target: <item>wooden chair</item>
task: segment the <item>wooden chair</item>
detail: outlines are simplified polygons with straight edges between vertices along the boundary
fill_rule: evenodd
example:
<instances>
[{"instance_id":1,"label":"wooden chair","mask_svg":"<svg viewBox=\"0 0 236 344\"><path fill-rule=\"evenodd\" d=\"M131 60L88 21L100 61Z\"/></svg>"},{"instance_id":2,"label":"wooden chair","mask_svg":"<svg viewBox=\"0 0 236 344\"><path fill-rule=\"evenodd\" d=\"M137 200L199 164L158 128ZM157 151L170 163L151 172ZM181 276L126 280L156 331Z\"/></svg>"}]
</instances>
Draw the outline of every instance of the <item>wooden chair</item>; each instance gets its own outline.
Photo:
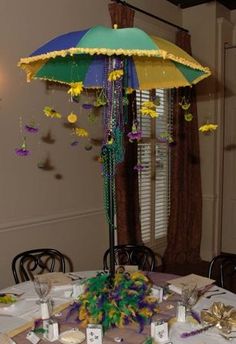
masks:
<instances>
[{"instance_id":1,"label":"wooden chair","mask_svg":"<svg viewBox=\"0 0 236 344\"><path fill-rule=\"evenodd\" d=\"M25 281L33 280L35 274L39 274L57 271L58 272L65 272L65 261L66 257L62 253L55 249L47 248L38 248L40 249L35 249L23 252L16 255L12 261L12 270L14 278L16 283L19 283Z\"/></svg>"},{"instance_id":2,"label":"wooden chair","mask_svg":"<svg viewBox=\"0 0 236 344\"><path fill-rule=\"evenodd\" d=\"M223 253L219 255L215 257L214 257L210 263L208 273L209 278L215 279L216 280L216 284L221 287L231 291L236 292L236 254L231 254Z\"/></svg>"},{"instance_id":3,"label":"wooden chair","mask_svg":"<svg viewBox=\"0 0 236 344\"><path fill-rule=\"evenodd\" d=\"M150 248L143 245L118 245L114 247L115 257L115 265L137 265L140 270L147 271L156 271L156 261L154 252ZM107 249L104 254L103 261L103 266L104 270L109 269L109 261L110 249Z\"/></svg>"}]
</instances>

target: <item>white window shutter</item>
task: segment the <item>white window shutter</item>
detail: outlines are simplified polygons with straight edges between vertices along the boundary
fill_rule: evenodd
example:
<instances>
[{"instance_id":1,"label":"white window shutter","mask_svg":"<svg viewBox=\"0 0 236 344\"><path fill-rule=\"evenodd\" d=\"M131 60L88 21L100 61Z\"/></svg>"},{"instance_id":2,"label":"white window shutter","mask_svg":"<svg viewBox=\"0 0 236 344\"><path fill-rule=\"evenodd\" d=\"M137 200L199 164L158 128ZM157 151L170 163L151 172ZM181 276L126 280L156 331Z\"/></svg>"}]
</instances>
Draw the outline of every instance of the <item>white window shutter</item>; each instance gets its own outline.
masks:
<instances>
[{"instance_id":1,"label":"white window shutter","mask_svg":"<svg viewBox=\"0 0 236 344\"><path fill-rule=\"evenodd\" d=\"M142 116L139 111L144 101L150 100L150 91L136 91L136 100L138 119L142 133L142 139L138 143L138 163L142 165L143 169L139 171L139 188L140 210L140 218L142 235L142 239L145 244L152 247L156 246L157 241L166 237L167 232L170 207L170 151L168 137L171 137L172 129L172 109L170 91L166 90L158 89L155 94L160 98L160 104L157 108L158 118L153 119L148 116Z\"/></svg>"}]
</instances>

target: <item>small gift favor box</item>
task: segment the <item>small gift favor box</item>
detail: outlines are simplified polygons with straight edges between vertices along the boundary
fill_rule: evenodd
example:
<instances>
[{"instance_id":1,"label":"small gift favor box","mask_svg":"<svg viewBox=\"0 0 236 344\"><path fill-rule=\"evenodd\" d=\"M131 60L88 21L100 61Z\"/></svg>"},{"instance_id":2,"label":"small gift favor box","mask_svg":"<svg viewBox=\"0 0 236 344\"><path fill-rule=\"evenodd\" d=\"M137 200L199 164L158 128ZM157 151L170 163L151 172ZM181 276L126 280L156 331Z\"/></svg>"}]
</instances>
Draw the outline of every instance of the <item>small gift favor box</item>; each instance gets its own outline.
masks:
<instances>
[{"instance_id":1,"label":"small gift favor box","mask_svg":"<svg viewBox=\"0 0 236 344\"><path fill-rule=\"evenodd\" d=\"M151 288L152 294L152 296L156 297L158 300L160 304L163 300L163 289L162 287L154 286Z\"/></svg>"},{"instance_id":2,"label":"small gift favor box","mask_svg":"<svg viewBox=\"0 0 236 344\"><path fill-rule=\"evenodd\" d=\"M86 329L86 332L87 344L102 344L102 340L103 334L102 329L102 325L99 325L89 324Z\"/></svg>"},{"instance_id":3,"label":"small gift favor box","mask_svg":"<svg viewBox=\"0 0 236 344\"><path fill-rule=\"evenodd\" d=\"M48 323L48 325L46 333L45 332L44 336L49 342L53 342L57 340L59 337L59 327L57 322L53 320L50 320Z\"/></svg>"},{"instance_id":4,"label":"small gift favor box","mask_svg":"<svg viewBox=\"0 0 236 344\"><path fill-rule=\"evenodd\" d=\"M49 319L50 315L50 311L48 301L44 301L46 302L42 302L40 303L41 315L41 319L44 320Z\"/></svg>"},{"instance_id":5,"label":"small gift favor box","mask_svg":"<svg viewBox=\"0 0 236 344\"><path fill-rule=\"evenodd\" d=\"M151 325L151 336L154 340L155 341L159 343L164 343L168 341L169 340L168 329L168 323L163 321L159 321L161 322L152 322Z\"/></svg>"},{"instance_id":6,"label":"small gift favor box","mask_svg":"<svg viewBox=\"0 0 236 344\"><path fill-rule=\"evenodd\" d=\"M185 322L186 320L186 308L184 304L180 302L177 303L177 307L176 314L177 322Z\"/></svg>"}]
</instances>

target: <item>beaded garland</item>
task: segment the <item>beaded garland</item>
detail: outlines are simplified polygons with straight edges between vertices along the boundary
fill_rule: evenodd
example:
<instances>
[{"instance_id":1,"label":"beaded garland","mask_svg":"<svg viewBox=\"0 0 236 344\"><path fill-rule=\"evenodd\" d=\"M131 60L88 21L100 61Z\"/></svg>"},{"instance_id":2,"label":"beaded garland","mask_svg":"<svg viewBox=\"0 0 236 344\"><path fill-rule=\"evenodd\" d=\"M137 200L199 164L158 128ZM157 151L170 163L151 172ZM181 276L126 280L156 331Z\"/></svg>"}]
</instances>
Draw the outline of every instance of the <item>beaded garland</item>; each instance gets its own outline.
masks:
<instances>
[{"instance_id":1,"label":"beaded garland","mask_svg":"<svg viewBox=\"0 0 236 344\"><path fill-rule=\"evenodd\" d=\"M104 126L104 145L110 140L108 140L110 135L114 134L115 129L118 127L122 130L123 128L123 115L122 92L122 76L114 81L109 81L108 76L113 70L117 70L123 69L123 61L117 57L108 58L105 64L105 71L104 69L106 83L104 84L106 98L108 99L106 106L104 106L103 118Z\"/></svg>"},{"instance_id":2,"label":"beaded garland","mask_svg":"<svg viewBox=\"0 0 236 344\"><path fill-rule=\"evenodd\" d=\"M113 219L110 218L110 212L111 196L113 206L114 214L116 213L115 190L115 173L116 165L124 159L123 140L123 131L124 127L123 112L123 73L119 72L124 70L124 62L120 57L108 57L106 62L104 71L105 75L104 96L108 100L104 107L103 114L104 140L103 145L107 149L102 149L103 172L104 186L104 206L108 223L113 225ZM115 73L116 78L108 78Z\"/></svg>"},{"instance_id":3,"label":"beaded garland","mask_svg":"<svg viewBox=\"0 0 236 344\"><path fill-rule=\"evenodd\" d=\"M116 210L115 183L115 148L114 144L108 144L102 148L101 158L102 158L103 175L104 191L104 205L105 213L107 221L109 224L114 226L113 220L110 216L110 211L111 199L109 198L113 197L112 198L113 205L114 215Z\"/></svg>"}]
</instances>

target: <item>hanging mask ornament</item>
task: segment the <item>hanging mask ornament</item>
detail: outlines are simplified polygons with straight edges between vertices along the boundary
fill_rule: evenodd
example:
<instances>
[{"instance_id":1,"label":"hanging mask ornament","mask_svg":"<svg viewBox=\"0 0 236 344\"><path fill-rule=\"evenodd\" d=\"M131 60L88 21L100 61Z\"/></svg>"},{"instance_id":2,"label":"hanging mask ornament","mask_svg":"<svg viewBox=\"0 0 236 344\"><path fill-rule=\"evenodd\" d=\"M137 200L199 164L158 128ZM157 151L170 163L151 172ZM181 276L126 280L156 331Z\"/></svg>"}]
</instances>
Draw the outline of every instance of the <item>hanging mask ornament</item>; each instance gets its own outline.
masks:
<instances>
[{"instance_id":1,"label":"hanging mask ornament","mask_svg":"<svg viewBox=\"0 0 236 344\"><path fill-rule=\"evenodd\" d=\"M95 113L94 112L90 112L88 116L88 119L89 123L93 124L97 122L97 117Z\"/></svg>"},{"instance_id":2,"label":"hanging mask ornament","mask_svg":"<svg viewBox=\"0 0 236 344\"><path fill-rule=\"evenodd\" d=\"M156 106L153 101L145 101L144 103L143 101L140 111L141 115L146 116L150 116L152 118L157 118L159 115L156 110Z\"/></svg>"},{"instance_id":3,"label":"hanging mask ornament","mask_svg":"<svg viewBox=\"0 0 236 344\"><path fill-rule=\"evenodd\" d=\"M67 117L68 122L72 124L76 123L76 122L78 119L78 117L75 113L71 112Z\"/></svg>"},{"instance_id":4,"label":"hanging mask ornament","mask_svg":"<svg viewBox=\"0 0 236 344\"><path fill-rule=\"evenodd\" d=\"M119 80L122 76L123 77L124 72L123 69L115 69L109 73L108 77L108 81L112 82L115 81Z\"/></svg>"},{"instance_id":5,"label":"hanging mask ornament","mask_svg":"<svg viewBox=\"0 0 236 344\"><path fill-rule=\"evenodd\" d=\"M142 131L140 130L138 130L138 121L136 120L134 121L133 121L131 133L130 131L127 136L128 136L130 142L136 141L134 140L140 141L140 140L142 137Z\"/></svg>"},{"instance_id":6,"label":"hanging mask ornament","mask_svg":"<svg viewBox=\"0 0 236 344\"><path fill-rule=\"evenodd\" d=\"M93 107L99 107L103 106L107 104L107 98L105 94L104 89L100 89L102 90L96 95L96 97L95 101L93 105L95 106Z\"/></svg>"},{"instance_id":7,"label":"hanging mask ornament","mask_svg":"<svg viewBox=\"0 0 236 344\"><path fill-rule=\"evenodd\" d=\"M170 144L172 144L174 141L173 137L171 135L167 130L166 132L162 132L159 137L159 141L162 142Z\"/></svg>"},{"instance_id":8,"label":"hanging mask ornament","mask_svg":"<svg viewBox=\"0 0 236 344\"><path fill-rule=\"evenodd\" d=\"M24 127L25 131L29 133L34 134L38 133L39 129L34 123L33 121L32 123L28 124L27 123Z\"/></svg>"},{"instance_id":9,"label":"hanging mask ornament","mask_svg":"<svg viewBox=\"0 0 236 344\"><path fill-rule=\"evenodd\" d=\"M83 90L83 82L75 82L77 83L72 83L70 84L70 88L67 93L70 94L72 101L79 102L79 96Z\"/></svg>"},{"instance_id":10,"label":"hanging mask ornament","mask_svg":"<svg viewBox=\"0 0 236 344\"><path fill-rule=\"evenodd\" d=\"M206 123L199 127L199 131L204 134L209 135L214 132L217 128L218 126L217 124L209 123L209 121L206 122Z\"/></svg>"},{"instance_id":11,"label":"hanging mask ornament","mask_svg":"<svg viewBox=\"0 0 236 344\"><path fill-rule=\"evenodd\" d=\"M73 134L79 137L88 137L88 131L86 129L77 127L73 129Z\"/></svg>"},{"instance_id":12,"label":"hanging mask ornament","mask_svg":"<svg viewBox=\"0 0 236 344\"><path fill-rule=\"evenodd\" d=\"M134 170L138 171L139 172L143 171L144 167L141 163L139 163L134 166Z\"/></svg>"},{"instance_id":13,"label":"hanging mask ornament","mask_svg":"<svg viewBox=\"0 0 236 344\"><path fill-rule=\"evenodd\" d=\"M26 141L26 137L23 138L23 142L20 147L20 148L15 149L16 155L21 156L27 156L31 153L30 152L27 148Z\"/></svg>"},{"instance_id":14,"label":"hanging mask ornament","mask_svg":"<svg viewBox=\"0 0 236 344\"><path fill-rule=\"evenodd\" d=\"M160 96L156 95L153 97L153 102L157 107L161 105L161 100Z\"/></svg>"},{"instance_id":15,"label":"hanging mask ornament","mask_svg":"<svg viewBox=\"0 0 236 344\"><path fill-rule=\"evenodd\" d=\"M132 94L135 90L133 88L129 87L125 89L125 94L127 95Z\"/></svg>"},{"instance_id":16,"label":"hanging mask ornament","mask_svg":"<svg viewBox=\"0 0 236 344\"><path fill-rule=\"evenodd\" d=\"M183 96L181 102L179 104L182 109L184 112L184 117L185 121L190 122L192 121L193 117L193 116L189 111L191 104L188 100L186 100L185 96Z\"/></svg>"},{"instance_id":17,"label":"hanging mask ornament","mask_svg":"<svg viewBox=\"0 0 236 344\"><path fill-rule=\"evenodd\" d=\"M83 103L82 106L83 109L88 110L92 109L93 105L89 103Z\"/></svg>"},{"instance_id":18,"label":"hanging mask ornament","mask_svg":"<svg viewBox=\"0 0 236 344\"><path fill-rule=\"evenodd\" d=\"M60 118L63 116L52 108L48 106L45 106L43 111L45 115L46 116L50 118L62 119Z\"/></svg>"}]
</instances>

